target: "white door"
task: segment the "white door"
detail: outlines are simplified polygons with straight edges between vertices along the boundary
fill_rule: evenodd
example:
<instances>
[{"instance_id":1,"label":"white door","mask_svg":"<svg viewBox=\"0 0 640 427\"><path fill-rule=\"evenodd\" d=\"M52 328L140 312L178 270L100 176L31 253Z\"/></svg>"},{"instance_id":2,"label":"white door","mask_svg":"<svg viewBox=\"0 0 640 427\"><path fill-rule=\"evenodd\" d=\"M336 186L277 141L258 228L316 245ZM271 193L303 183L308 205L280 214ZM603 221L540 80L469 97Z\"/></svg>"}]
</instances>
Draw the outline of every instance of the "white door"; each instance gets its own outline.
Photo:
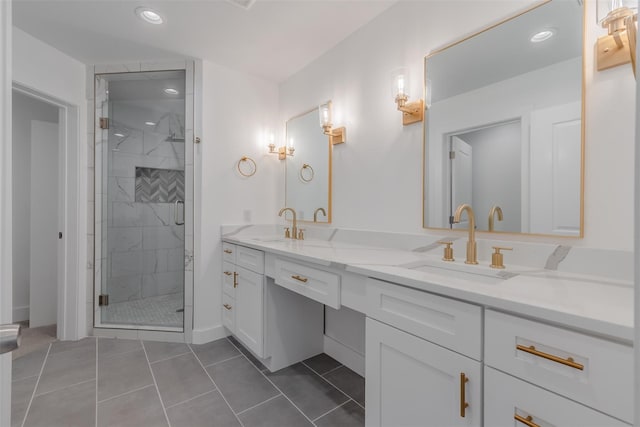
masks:
<instances>
[{"instance_id":1,"label":"white door","mask_svg":"<svg viewBox=\"0 0 640 427\"><path fill-rule=\"evenodd\" d=\"M581 143L581 104L577 102L534 111L531 115L530 164L531 177L530 233L554 234L568 236L579 236L580 229Z\"/></svg>"},{"instance_id":2,"label":"white door","mask_svg":"<svg viewBox=\"0 0 640 427\"><path fill-rule=\"evenodd\" d=\"M455 211L460 204L472 204L472 147L457 136L451 137L450 159L451 181L451 198L450 216L454 215ZM452 224L452 228L468 228L468 219L466 216L462 218L460 223Z\"/></svg>"},{"instance_id":3,"label":"white door","mask_svg":"<svg viewBox=\"0 0 640 427\"><path fill-rule=\"evenodd\" d=\"M31 197L30 242L30 292L29 297L30 311L29 319L31 328L48 325L56 324L57 320L58 261L59 200L60 196L58 186L59 132L57 124L53 123L33 120L31 124Z\"/></svg>"},{"instance_id":4,"label":"white door","mask_svg":"<svg viewBox=\"0 0 640 427\"><path fill-rule=\"evenodd\" d=\"M398 427L431 426L436 427L480 426L482 420L481 379L481 368L480 363L464 356L369 318L366 318L366 426L371 427L391 426ZM469 405L462 414L461 405L463 400ZM468 378L468 382L462 383L461 374Z\"/></svg>"},{"instance_id":5,"label":"white door","mask_svg":"<svg viewBox=\"0 0 640 427\"><path fill-rule=\"evenodd\" d=\"M237 338L258 356L263 357L263 288L264 290L263 280L264 276L241 267L236 266L237 277L236 300L235 298L236 306L235 330Z\"/></svg>"}]
</instances>

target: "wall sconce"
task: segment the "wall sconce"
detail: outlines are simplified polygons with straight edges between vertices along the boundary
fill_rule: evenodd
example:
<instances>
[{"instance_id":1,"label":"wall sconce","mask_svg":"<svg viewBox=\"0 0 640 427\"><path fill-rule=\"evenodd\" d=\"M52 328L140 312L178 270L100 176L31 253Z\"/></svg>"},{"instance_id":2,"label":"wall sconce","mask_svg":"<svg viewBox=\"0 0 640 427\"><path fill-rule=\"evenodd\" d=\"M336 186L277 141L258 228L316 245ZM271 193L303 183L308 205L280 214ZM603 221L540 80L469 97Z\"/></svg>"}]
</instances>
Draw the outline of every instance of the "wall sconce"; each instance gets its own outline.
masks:
<instances>
[{"instance_id":1,"label":"wall sconce","mask_svg":"<svg viewBox=\"0 0 640 427\"><path fill-rule=\"evenodd\" d=\"M409 103L407 94L409 85L408 77L408 73L406 69L402 68L394 72L392 79L392 91L397 106L397 110L402 112L403 116L403 125L407 125L415 123L422 122L424 118L424 101L421 99Z\"/></svg>"},{"instance_id":2,"label":"wall sconce","mask_svg":"<svg viewBox=\"0 0 640 427\"><path fill-rule=\"evenodd\" d=\"M293 145L293 140L291 140L289 146L283 146L276 148L273 135L270 135L269 139L270 143L268 145L269 150L269 154L277 154L279 160L285 160L287 156L293 156L295 149Z\"/></svg>"},{"instance_id":3,"label":"wall sconce","mask_svg":"<svg viewBox=\"0 0 640 427\"><path fill-rule=\"evenodd\" d=\"M322 128L324 134L329 136L330 142L333 145L344 143L346 140L346 127L332 128L332 102L328 100L328 102L319 106L319 113L320 125Z\"/></svg>"},{"instance_id":4,"label":"wall sconce","mask_svg":"<svg viewBox=\"0 0 640 427\"><path fill-rule=\"evenodd\" d=\"M597 0L597 20L600 25L608 30L608 35L598 38L596 47L597 49L597 67L599 71L625 64L631 62L633 72L636 76L636 64L637 2L634 0Z\"/></svg>"}]
</instances>

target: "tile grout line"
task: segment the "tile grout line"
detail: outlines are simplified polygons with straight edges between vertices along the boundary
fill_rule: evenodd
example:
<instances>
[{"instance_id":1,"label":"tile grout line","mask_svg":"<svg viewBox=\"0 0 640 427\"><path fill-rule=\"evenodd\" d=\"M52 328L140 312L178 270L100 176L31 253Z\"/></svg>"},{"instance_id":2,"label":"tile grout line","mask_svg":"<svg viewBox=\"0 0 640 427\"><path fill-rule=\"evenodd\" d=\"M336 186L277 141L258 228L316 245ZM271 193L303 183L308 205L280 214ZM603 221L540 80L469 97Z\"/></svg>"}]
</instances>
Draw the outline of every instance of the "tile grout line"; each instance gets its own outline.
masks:
<instances>
[{"instance_id":1,"label":"tile grout line","mask_svg":"<svg viewBox=\"0 0 640 427\"><path fill-rule=\"evenodd\" d=\"M117 395L112 396L102 400L97 401L98 404L104 403L123 396L137 392L150 387L154 386L154 384L147 384L147 385L121 393Z\"/></svg>"},{"instance_id":2,"label":"tile grout line","mask_svg":"<svg viewBox=\"0 0 640 427\"><path fill-rule=\"evenodd\" d=\"M167 410L172 408L189 402L204 396L213 392L218 391L217 389L213 389L215 390L210 390L190 398L183 401L167 406Z\"/></svg>"},{"instance_id":3,"label":"tile grout line","mask_svg":"<svg viewBox=\"0 0 640 427\"><path fill-rule=\"evenodd\" d=\"M333 383L323 376L319 374L314 370L303 362L301 362L301 363L321 378L326 382L339 391L347 397L352 400L359 406L366 411L366 408L365 408L361 405L351 396L344 391L339 387ZM349 368L344 367L347 369ZM337 370L337 367L336 369L333 370Z\"/></svg>"},{"instance_id":4,"label":"tile grout line","mask_svg":"<svg viewBox=\"0 0 640 427\"><path fill-rule=\"evenodd\" d=\"M46 354L39 372L37 380L33 391L26 410L25 413L23 420L20 427L24 427L26 420L35 396L36 391L38 387L45 366L51 349L51 343L50 343Z\"/></svg>"},{"instance_id":5,"label":"tile grout line","mask_svg":"<svg viewBox=\"0 0 640 427\"><path fill-rule=\"evenodd\" d=\"M281 392L280 394L276 395L261 402L253 406L243 410L237 413L238 416L242 414L260 406L281 396L282 396Z\"/></svg>"},{"instance_id":6,"label":"tile grout line","mask_svg":"<svg viewBox=\"0 0 640 427\"><path fill-rule=\"evenodd\" d=\"M242 356L242 353L227 359L216 362L213 363L205 366L205 368L207 368L223 363L228 361L233 360Z\"/></svg>"},{"instance_id":7,"label":"tile grout line","mask_svg":"<svg viewBox=\"0 0 640 427\"><path fill-rule=\"evenodd\" d=\"M150 362L150 364L154 364L167 361L178 357L183 356L190 353L190 352L187 351L187 352L172 356L162 359L157 360L153 362Z\"/></svg>"},{"instance_id":8,"label":"tile grout line","mask_svg":"<svg viewBox=\"0 0 640 427\"><path fill-rule=\"evenodd\" d=\"M96 379L87 379L85 380L79 381L79 382L67 385L48 391L44 393L37 394L33 397L38 397L43 396L69 388L84 384L88 382L94 381Z\"/></svg>"},{"instance_id":9,"label":"tile grout line","mask_svg":"<svg viewBox=\"0 0 640 427\"><path fill-rule=\"evenodd\" d=\"M302 363L317 374L318 375L323 377L328 374L337 370L343 367L345 366L341 364L339 364L341 365L334 368L333 368L326 372L322 374L316 371L308 365L303 361Z\"/></svg>"},{"instance_id":10,"label":"tile grout line","mask_svg":"<svg viewBox=\"0 0 640 427\"><path fill-rule=\"evenodd\" d=\"M274 382L261 371L256 367L256 368L270 384L288 400L313 426L316 426L314 422L281 390ZM242 353L238 347L234 343L227 339L245 358L251 364L255 367L255 366L247 356Z\"/></svg>"},{"instance_id":11,"label":"tile grout line","mask_svg":"<svg viewBox=\"0 0 640 427\"><path fill-rule=\"evenodd\" d=\"M321 418L333 412L342 407L353 400L353 399L350 398L350 399L343 403L328 411L314 419L314 423L320 419Z\"/></svg>"},{"instance_id":12,"label":"tile grout line","mask_svg":"<svg viewBox=\"0 0 640 427\"><path fill-rule=\"evenodd\" d=\"M149 361L148 355L145 347L142 344L143 352L144 352L153 381L156 391L162 407L165 418L169 427L171 427L171 423L170 423L166 409L157 385L157 383L153 370Z\"/></svg>"},{"instance_id":13,"label":"tile grout line","mask_svg":"<svg viewBox=\"0 0 640 427\"><path fill-rule=\"evenodd\" d=\"M244 425L235 412L224 395L221 390L213 379L200 360L190 344L187 344L191 351L194 356L210 380L213 384L215 388L220 394L220 395L227 405L230 410L234 415L240 425L240 426L244 427Z\"/></svg>"}]
</instances>

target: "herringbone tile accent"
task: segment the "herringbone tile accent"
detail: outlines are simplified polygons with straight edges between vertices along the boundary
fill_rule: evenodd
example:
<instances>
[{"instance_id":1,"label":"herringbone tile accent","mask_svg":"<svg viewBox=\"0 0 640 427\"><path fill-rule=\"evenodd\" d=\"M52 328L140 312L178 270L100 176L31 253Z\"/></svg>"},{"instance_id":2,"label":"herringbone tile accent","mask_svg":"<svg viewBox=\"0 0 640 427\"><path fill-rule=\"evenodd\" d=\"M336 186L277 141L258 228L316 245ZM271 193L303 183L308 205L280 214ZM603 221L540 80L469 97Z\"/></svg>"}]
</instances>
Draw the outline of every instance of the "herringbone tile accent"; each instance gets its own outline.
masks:
<instances>
[{"instance_id":1,"label":"herringbone tile accent","mask_svg":"<svg viewBox=\"0 0 640 427\"><path fill-rule=\"evenodd\" d=\"M135 201L146 203L173 203L178 200L184 200L184 170L176 170L136 167L135 190Z\"/></svg>"}]
</instances>

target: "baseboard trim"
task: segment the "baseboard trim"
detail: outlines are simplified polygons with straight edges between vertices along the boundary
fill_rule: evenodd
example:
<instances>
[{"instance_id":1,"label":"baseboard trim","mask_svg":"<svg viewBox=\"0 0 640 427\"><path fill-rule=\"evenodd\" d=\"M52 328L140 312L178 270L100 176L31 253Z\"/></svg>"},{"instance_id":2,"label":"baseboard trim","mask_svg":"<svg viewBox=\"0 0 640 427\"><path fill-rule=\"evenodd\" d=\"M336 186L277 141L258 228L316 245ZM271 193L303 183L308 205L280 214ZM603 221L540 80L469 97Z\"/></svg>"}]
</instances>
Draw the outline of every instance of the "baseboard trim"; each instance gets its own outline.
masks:
<instances>
[{"instance_id":1,"label":"baseboard trim","mask_svg":"<svg viewBox=\"0 0 640 427\"><path fill-rule=\"evenodd\" d=\"M20 307L15 307L13 308L12 319L13 322L28 321L29 319L30 312L29 311L29 306L24 306Z\"/></svg>"},{"instance_id":2,"label":"baseboard trim","mask_svg":"<svg viewBox=\"0 0 640 427\"><path fill-rule=\"evenodd\" d=\"M332 357L345 366L363 377L365 376L365 357L349 347L326 335L324 337L324 352L328 355Z\"/></svg>"},{"instance_id":3,"label":"baseboard trim","mask_svg":"<svg viewBox=\"0 0 640 427\"><path fill-rule=\"evenodd\" d=\"M203 344L223 338L227 337L229 334L227 330L221 325L219 325L214 327L201 329L194 329L192 332L192 344Z\"/></svg>"}]
</instances>

